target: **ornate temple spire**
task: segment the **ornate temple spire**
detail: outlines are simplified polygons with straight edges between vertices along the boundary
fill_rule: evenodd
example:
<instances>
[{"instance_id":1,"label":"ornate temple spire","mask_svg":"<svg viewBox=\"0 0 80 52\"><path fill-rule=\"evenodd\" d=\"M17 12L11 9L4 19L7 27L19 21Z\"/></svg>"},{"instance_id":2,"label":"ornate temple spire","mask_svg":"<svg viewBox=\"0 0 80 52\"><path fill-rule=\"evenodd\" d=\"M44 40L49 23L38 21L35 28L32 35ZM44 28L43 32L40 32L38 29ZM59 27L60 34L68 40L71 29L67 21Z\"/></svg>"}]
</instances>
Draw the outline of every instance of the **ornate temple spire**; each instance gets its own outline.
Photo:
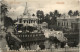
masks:
<instances>
[{"instance_id":1,"label":"ornate temple spire","mask_svg":"<svg viewBox=\"0 0 80 52\"><path fill-rule=\"evenodd\" d=\"M26 3L25 9L23 15L24 16L25 15L29 17L30 17L30 14L28 9L27 2Z\"/></svg>"}]
</instances>

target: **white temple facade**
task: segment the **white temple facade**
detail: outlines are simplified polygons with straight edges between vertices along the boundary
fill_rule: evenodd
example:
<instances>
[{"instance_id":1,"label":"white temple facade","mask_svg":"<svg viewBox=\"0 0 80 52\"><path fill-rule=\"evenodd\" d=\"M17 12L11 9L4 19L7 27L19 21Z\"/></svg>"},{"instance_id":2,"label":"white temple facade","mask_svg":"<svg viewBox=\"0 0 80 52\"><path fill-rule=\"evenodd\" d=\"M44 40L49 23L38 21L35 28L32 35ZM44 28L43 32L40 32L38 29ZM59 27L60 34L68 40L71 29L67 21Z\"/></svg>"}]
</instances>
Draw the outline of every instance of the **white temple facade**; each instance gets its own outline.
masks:
<instances>
[{"instance_id":1,"label":"white temple facade","mask_svg":"<svg viewBox=\"0 0 80 52\"><path fill-rule=\"evenodd\" d=\"M26 5L23 15L21 15L18 19L17 17L17 22L14 24L23 24L23 26L35 26L36 25L37 27L38 18L36 16L32 16L29 12L27 5L27 2Z\"/></svg>"}]
</instances>

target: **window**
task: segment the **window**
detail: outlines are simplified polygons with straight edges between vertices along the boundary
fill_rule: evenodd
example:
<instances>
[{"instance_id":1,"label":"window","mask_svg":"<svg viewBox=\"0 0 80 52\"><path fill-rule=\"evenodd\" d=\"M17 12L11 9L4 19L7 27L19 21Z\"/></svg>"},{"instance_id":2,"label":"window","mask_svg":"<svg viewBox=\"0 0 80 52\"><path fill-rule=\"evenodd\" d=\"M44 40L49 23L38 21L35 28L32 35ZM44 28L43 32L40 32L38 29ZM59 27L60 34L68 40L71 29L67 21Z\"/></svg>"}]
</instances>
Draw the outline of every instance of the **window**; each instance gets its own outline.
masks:
<instances>
[{"instance_id":1,"label":"window","mask_svg":"<svg viewBox=\"0 0 80 52\"><path fill-rule=\"evenodd\" d=\"M63 23L62 21L62 25L63 27Z\"/></svg>"},{"instance_id":2,"label":"window","mask_svg":"<svg viewBox=\"0 0 80 52\"><path fill-rule=\"evenodd\" d=\"M19 36L20 38L20 35Z\"/></svg>"},{"instance_id":3,"label":"window","mask_svg":"<svg viewBox=\"0 0 80 52\"><path fill-rule=\"evenodd\" d=\"M27 37L27 35L24 36Z\"/></svg>"},{"instance_id":4,"label":"window","mask_svg":"<svg viewBox=\"0 0 80 52\"><path fill-rule=\"evenodd\" d=\"M37 33L36 36L38 36Z\"/></svg>"},{"instance_id":5,"label":"window","mask_svg":"<svg viewBox=\"0 0 80 52\"><path fill-rule=\"evenodd\" d=\"M24 35L23 36L24 38Z\"/></svg>"},{"instance_id":6,"label":"window","mask_svg":"<svg viewBox=\"0 0 80 52\"><path fill-rule=\"evenodd\" d=\"M28 24L28 21L27 22Z\"/></svg>"},{"instance_id":7,"label":"window","mask_svg":"<svg viewBox=\"0 0 80 52\"><path fill-rule=\"evenodd\" d=\"M26 36L29 37L29 35Z\"/></svg>"},{"instance_id":8,"label":"window","mask_svg":"<svg viewBox=\"0 0 80 52\"><path fill-rule=\"evenodd\" d=\"M60 26L60 23L58 21L57 25Z\"/></svg>"},{"instance_id":9,"label":"window","mask_svg":"<svg viewBox=\"0 0 80 52\"><path fill-rule=\"evenodd\" d=\"M21 37L23 36L21 35L20 35Z\"/></svg>"},{"instance_id":10,"label":"window","mask_svg":"<svg viewBox=\"0 0 80 52\"><path fill-rule=\"evenodd\" d=\"M22 19L19 19L19 23L22 23Z\"/></svg>"},{"instance_id":11,"label":"window","mask_svg":"<svg viewBox=\"0 0 80 52\"><path fill-rule=\"evenodd\" d=\"M34 22L35 24L35 19Z\"/></svg>"},{"instance_id":12,"label":"window","mask_svg":"<svg viewBox=\"0 0 80 52\"><path fill-rule=\"evenodd\" d=\"M68 21L67 23L67 28L68 26Z\"/></svg>"},{"instance_id":13,"label":"window","mask_svg":"<svg viewBox=\"0 0 80 52\"><path fill-rule=\"evenodd\" d=\"M65 23L64 21L64 25L65 27Z\"/></svg>"},{"instance_id":14,"label":"window","mask_svg":"<svg viewBox=\"0 0 80 52\"><path fill-rule=\"evenodd\" d=\"M24 20L24 24L26 21L27 20Z\"/></svg>"},{"instance_id":15,"label":"window","mask_svg":"<svg viewBox=\"0 0 80 52\"><path fill-rule=\"evenodd\" d=\"M32 36L35 37L35 35Z\"/></svg>"},{"instance_id":16,"label":"window","mask_svg":"<svg viewBox=\"0 0 80 52\"><path fill-rule=\"evenodd\" d=\"M32 19L31 22L32 24Z\"/></svg>"},{"instance_id":17,"label":"window","mask_svg":"<svg viewBox=\"0 0 80 52\"><path fill-rule=\"evenodd\" d=\"M32 37L32 35L29 36Z\"/></svg>"},{"instance_id":18,"label":"window","mask_svg":"<svg viewBox=\"0 0 80 52\"><path fill-rule=\"evenodd\" d=\"M29 19L29 23L30 25L30 21Z\"/></svg>"}]
</instances>

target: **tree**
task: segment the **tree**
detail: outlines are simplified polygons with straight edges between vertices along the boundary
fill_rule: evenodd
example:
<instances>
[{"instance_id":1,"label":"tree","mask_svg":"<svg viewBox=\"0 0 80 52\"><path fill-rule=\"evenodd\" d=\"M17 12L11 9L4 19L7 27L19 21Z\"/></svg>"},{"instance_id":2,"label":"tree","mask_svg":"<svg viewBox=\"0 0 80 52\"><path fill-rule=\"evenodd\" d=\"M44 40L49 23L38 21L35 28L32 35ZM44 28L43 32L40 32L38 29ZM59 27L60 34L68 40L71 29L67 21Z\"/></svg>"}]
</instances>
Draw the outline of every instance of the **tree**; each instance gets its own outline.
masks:
<instances>
[{"instance_id":1,"label":"tree","mask_svg":"<svg viewBox=\"0 0 80 52\"><path fill-rule=\"evenodd\" d=\"M78 10L74 11L74 15L73 13L74 16L79 16L79 11Z\"/></svg>"},{"instance_id":2,"label":"tree","mask_svg":"<svg viewBox=\"0 0 80 52\"><path fill-rule=\"evenodd\" d=\"M45 49L45 45L44 44L40 44L39 46L41 49L41 50Z\"/></svg>"},{"instance_id":3,"label":"tree","mask_svg":"<svg viewBox=\"0 0 80 52\"><path fill-rule=\"evenodd\" d=\"M59 14L58 10L55 10L54 13L54 17L58 17L59 15Z\"/></svg>"},{"instance_id":4,"label":"tree","mask_svg":"<svg viewBox=\"0 0 80 52\"><path fill-rule=\"evenodd\" d=\"M73 11L71 9L68 13L69 16L72 16L73 15Z\"/></svg>"},{"instance_id":5,"label":"tree","mask_svg":"<svg viewBox=\"0 0 80 52\"><path fill-rule=\"evenodd\" d=\"M5 16L4 19L4 26L7 27L15 25L14 24L13 20L9 17Z\"/></svg>"},{"instance_id":6,"label":"tree","mask_svg":"<svg viewBox=\"0 0 80 52\"><path fill-rule=\"evenodd\" d=\"M13 21L10 17L6 17L8 16L6 15L8 11L8 6L6 4L2 3L1 4L1 18L2 16L1 21L3 21L3 23L5 27L11 26L15 23Z\"/></svg>"},{"instance_id":7,"label":"tree","mask_svg":"<svg viewBox=\"0 0 80 52\"><path fill-rule=\"evenodd\" d=\"M20 46L21 42L16 39L12 36L10 32L8 32L6 36L6 39L7 43L11 50L14 50L12 49L17 50L21 47Z\"/></svg>"},{"instance_id":8,"label":"tree","mask_svg":"<svg viewBox=\"0 0 80 52\"><path fill-rule=\"evenodd\" d=\"M30 32L34 31L35 29L36 31L36 28L31 26L27 26L27 30Z\"/></svg>"},{"instance_id":9,"label":"tree","mask_svg":"<svg viewBox=\"0 0 80 52\"><path fill-rule=\"evenodd\" d=\"M49 39L52 43L59 43L60 41L56 38L58 37L50 36Z\"/></svg>"},{"instance_id":10,"label":"tree","mask_svg":"<svg viewBox=\"0 0 80 52\"><path fill-rule=\"evenodd\" d=\"M44 22L48 23L49 26L51 24L50 19L50 15L48 14L46 14L44 21Z\"/></svg>"},{"instance_id":11,"label":"tree","mask_svg":"<svg viewBox=\"0 0 80 52\"><path fill-rule=\"evenodd\" d=\"M1 21L4 21L4 17L5 17L8 11L7 7L8 6L2 3L1 6L1 18L2 16Z\"/></svg>"},{"instance_id":12,"label":"tree","mask_svg":"<svg viewBox=\"0 0 80 52\"><path fill-rule=\"evenodd\" d=\"M5 14L8 12L7 5L3 4L1 6L1 14L7 15Z\"/></svg>"},{"instance_id":13,"label":"tree","mask_svg":"<svg viewBox=\"0 0 80 52\"><path fill-rule=\"evenodd\" d=\"M41 23L44 21L44 12L39 10L38 10L36 14L37 14L38 19L41 19L39 20L38 20L40 24Z\"/></svg>"},{"instance_id":14,"label":"tree","mask_svg":"<svg viewBox=\"0 0 80 52\"><path fill-rule=\"evenodd\" d=\"M53 12L50 12L50 16L52 17L54 15Z\"/></svg>"},{"instance_id":15,"label":"tree","mask_svg":"<svg viewBox=\"0 0 80 52\"><path fill-rule=\"evenodd\" d=\"M44 18L44 13L45 12L38 10L36 14L37 14L37 17L41 19L42 18Z\"/></svg>"},{"instance_id":16,"label":"tree","mask_svg":"<svg viewBox=\"0 0 80 52\"><path fill-rule=\"evenodd\" d=\"M56 10L55 9L54 14L52 12L52 16L50 12L50 14L52 18L51 21L51 25L56 25L57 23L57 19L59 12Z\"/></svg>"},{"instance_id":17,"label":"tree","mask_svg":"<svg viewBox=\"0 0 80 52\"><path fill-rule=\"evenodd\" d=\"M50 35L49 40L51 42L51 46L53 44L55 44L56 49L57 48L59 44L60 43L62 43L56 38L58 37L51 36Z\"/></svg>"}]
</instances>

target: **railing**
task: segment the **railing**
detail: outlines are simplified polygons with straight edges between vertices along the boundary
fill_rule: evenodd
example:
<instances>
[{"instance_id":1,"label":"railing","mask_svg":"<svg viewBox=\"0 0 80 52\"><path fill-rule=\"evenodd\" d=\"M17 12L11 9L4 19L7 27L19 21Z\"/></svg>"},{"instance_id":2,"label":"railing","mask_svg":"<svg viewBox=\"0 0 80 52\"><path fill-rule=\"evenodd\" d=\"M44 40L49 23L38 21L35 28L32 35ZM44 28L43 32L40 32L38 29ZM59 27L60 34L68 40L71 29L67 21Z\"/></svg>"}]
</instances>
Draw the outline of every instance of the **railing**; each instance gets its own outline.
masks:
<instances>
[{"instance_id":1,"label":"railing","mask_svg":"<svg viewBox=\"0 0 80 52\"><path fill-rule=\"evenodd\" d=\"M52 49L39 50L26 50L22 49L18 50L10 50L4 51L4 50L1 52L79 52L79 48L77 47L73 47L71 48L61 48L55 49L56 48Z\"/></svg>"}]
</instances>

